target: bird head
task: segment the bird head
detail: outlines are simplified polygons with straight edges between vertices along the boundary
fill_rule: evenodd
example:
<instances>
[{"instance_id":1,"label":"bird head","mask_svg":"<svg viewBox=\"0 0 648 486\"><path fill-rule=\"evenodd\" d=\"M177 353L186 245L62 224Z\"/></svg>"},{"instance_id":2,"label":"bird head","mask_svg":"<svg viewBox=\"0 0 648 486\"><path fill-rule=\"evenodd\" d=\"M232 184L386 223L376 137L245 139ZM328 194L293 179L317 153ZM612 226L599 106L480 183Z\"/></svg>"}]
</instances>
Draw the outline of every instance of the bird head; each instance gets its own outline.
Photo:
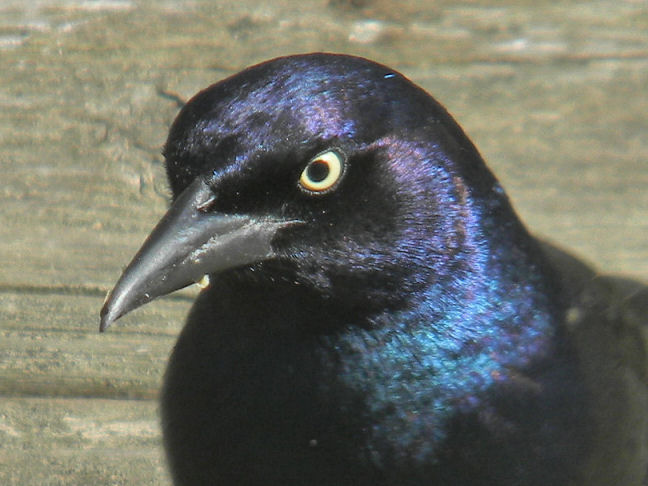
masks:
<instances>
[{"instance_id":1,"label":"bird head","mask_svg":"<svg viewBox=\"0 0 648 486\"><path fill-rule=\"evenodd\" d=\"M490 213L511 211L504 195L493 188L499 187L469 139L440 104L398 72L361 58L329 54L310 54L276 59L247 69L200 92L185 105L172 125L164 151L168 178L173 192L172 205L125 271L102 308L101 330L119 317L161 295L233 271L243 278L260 279L309 288L325 297L345 302L351 299L366 307L397 306L407 291L453 274L456 279L471 249L480 243L470 240L471 225L481 224L475 208L488 199ZM354 295L360 281L364 290L362 296Z\"/></svg>"}]
</instances>

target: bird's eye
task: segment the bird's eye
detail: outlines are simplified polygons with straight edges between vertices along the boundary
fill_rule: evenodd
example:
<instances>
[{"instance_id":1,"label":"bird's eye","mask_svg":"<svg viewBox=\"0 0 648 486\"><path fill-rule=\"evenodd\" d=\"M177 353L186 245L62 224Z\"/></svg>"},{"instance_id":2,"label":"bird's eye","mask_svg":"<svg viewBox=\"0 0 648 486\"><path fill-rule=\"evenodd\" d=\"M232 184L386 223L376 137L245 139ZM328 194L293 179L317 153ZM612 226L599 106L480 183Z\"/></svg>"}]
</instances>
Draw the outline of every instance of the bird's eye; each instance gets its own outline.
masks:
<instances>
[{"instance_id":1,"label":"bird's eye","mask_svg":"<svg viewBox=\"0 0 648 486\"><path fill-rule=\"evenodd\" d=\"M344 157L339 151L329 150L316 156L310 161L301 174L299 181L301 188L312 194L321 194L329 191L334 188L336 184L341 178L344 172Z\"/></svg>"}]
</instances>

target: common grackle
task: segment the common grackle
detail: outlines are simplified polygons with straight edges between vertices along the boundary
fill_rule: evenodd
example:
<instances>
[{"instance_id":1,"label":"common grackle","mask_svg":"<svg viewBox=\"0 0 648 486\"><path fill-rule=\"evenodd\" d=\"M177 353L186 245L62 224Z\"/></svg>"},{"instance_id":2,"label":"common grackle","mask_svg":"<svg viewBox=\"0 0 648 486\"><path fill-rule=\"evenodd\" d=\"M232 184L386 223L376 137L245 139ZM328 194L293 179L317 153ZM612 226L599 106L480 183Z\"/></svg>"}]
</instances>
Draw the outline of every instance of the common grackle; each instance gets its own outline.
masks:
<instances>
[{"instance_id":1,"label":"common grackle","mask_svg":"<svg viewBox=\"0 0 648 486\"><path fill-rule=\"evenodd\" d=\"M129 311L158 297L198 281L206 286L195 303L171 357L162 394L162 417L165 447L175 485L378 486L382 485L631 486L648 485L647 287L633 281L596 275L587 265L530 235L516 216L505 193L461 128L434 98L390 68L356 57L328 54L309 54L276 59L247 69L200 92L184 106L171 128L164 152L174 202L113 289L101 313L101 331Z\"/></svg>"}]
</instances>

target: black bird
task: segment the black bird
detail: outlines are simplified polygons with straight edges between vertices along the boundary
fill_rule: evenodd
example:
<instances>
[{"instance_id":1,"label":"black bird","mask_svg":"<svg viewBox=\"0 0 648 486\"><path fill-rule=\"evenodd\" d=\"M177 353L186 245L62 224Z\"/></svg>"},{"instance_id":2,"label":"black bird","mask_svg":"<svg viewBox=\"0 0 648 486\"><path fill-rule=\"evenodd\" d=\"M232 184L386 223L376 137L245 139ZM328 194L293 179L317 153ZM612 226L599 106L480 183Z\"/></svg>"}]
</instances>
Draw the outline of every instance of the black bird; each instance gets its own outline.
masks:
<instances>
[{"instance_id":1,"label":"black bird","mask_svg":"<svg viewBox=\"0 0 648 486\"><path fill-rule=\"evenodd\" d=\"M198 281L207 286L198 297L171 357L162 394L162 419L166 451L175 485L392 486L424 485L571 486L648 485L647 288L638 282L601 276L571 256L531 236L519 220L502 189L465 133L438 102L395 70L360 58L326 53L283 57L253 66L202 91L186 104L172 125L164 153L174 203L119 280L101 312L101 331L127 312L155 298Z\"/></svg>"}]
</instances>

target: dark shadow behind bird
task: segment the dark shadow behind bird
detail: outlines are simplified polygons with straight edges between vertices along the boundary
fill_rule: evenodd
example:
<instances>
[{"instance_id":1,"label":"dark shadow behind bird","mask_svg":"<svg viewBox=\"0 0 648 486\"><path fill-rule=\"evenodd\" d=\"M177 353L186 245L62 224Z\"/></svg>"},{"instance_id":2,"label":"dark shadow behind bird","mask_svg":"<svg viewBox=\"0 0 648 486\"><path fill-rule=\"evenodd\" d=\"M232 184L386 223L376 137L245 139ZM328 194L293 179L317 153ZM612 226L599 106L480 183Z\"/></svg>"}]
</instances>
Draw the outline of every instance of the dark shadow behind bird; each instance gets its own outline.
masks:
<instances>
[{"instance_id":1,"label":"dark shadow behind bird","mask_svg":"<svg viewBox=\"0 0 648 486\"><path fill-rule=\"evenodd\" d=\"M358 57L313 53L276 59L247 69L198 93L181 111L171 129L165 149L168 176L174 196L173 205L125 271L102 310L101 330L123 315L157 297L199 281L208 286L198 297L171 357L162 394L162 415L165 445L175 485L499 485L638 486L648 484L647 287L634 281L600 276L579 260L529 235L473 144L440 104L397 72Z\"/></svg>"}]
</instances>

